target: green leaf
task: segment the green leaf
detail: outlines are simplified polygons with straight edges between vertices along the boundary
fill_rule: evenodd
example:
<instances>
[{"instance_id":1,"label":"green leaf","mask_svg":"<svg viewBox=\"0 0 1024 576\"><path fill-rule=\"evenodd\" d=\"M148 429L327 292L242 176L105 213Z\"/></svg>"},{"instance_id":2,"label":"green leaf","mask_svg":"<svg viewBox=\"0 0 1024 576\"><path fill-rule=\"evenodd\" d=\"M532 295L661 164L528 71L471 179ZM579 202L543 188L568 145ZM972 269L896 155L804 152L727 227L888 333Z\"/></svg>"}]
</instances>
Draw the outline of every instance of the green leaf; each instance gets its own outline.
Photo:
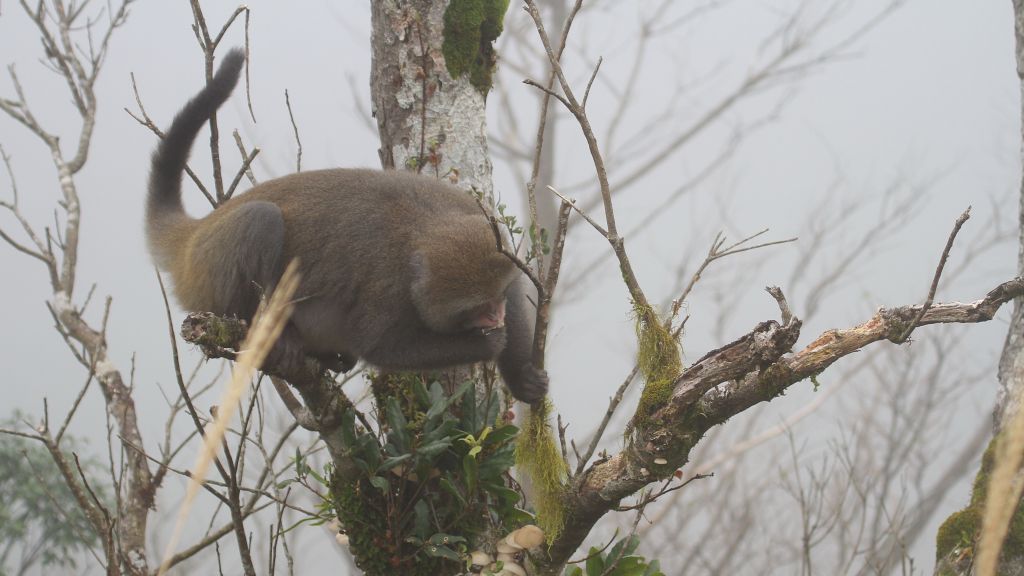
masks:
<instances>
[{"instance_id":1,"label":"green leaf","mask_svg":"<svg viewBox=\"0 0 1024 576\"><path fill-rule=\"evenodd\" d=\"M453 496L458 502L460 506L465 507L468 505L466 499L451 480L447 476L440 478L439 483L441 488Z\"/></svg>"},{"instance_id":2,"label":"green leaf","mask_svg":"<svg viewBox=\"0 0 1024 576\"><path fill-rule=\"evenodd\" d=\"M570 566L566 568L562 576L584 576L583 570L577 566Z\"/></svg>"},{"instance_id":3,"label":"green leaf","mask_svg":"<svg viewBox=\"0 0 1024 576\"><path fill-rule=\"evenodd\" d=\"M483 425L491 425L497 421L500 406L498 394L492 392L486 396L482 403L482 407L479 411L484 413Z\"/></svg>"},{"instance_id":4,"label":"green leaf","mask_svg":"<svg viewBox=\"0 0 1024 576\"><path fill-rule=\"evenodd\" d=\"M508 525L516 525L521 526L527 524L536 524L537 520L535 515L526 510L519 508L513 508L509 511L506 511L506 517L505 519Z\"/></svg>"},{"instance_id":5,"label":"green leaf","mask_svg":"<svg viewBox=\"0 0 1024 576\"><path fill-rule=\"evenodd\" d=\"M645 560L641 557L635 556L626 556L620 559L613 573L618 576L642 576L645 570L646 564Z\"/></svg>"},{"instance_id":6,"label":"green leaf","mask_svg":"<svg viewBox=\"0 0 1024 576\"><path fill-rule=\"evenodd\" d=\"M451 446L451 441L448 439L442 439L419 447L416 452L418 456L425 458L432 459L444 451Z\"/></svg>"},{"instance_id":7,"label":"green leaf","mask_svg":"<svg viewBox=\"0 0 1024 576\"><path fill-rule=\"evenodd\" d=\"M388 481L384 478L379 476L374 476L369 479L371 484L376 488L382 492L386 493L389 489L389 485Z\"/></svg>"},{"instance_id":8,"label":"green leaf","mask_svg":"<svg viewBox=\"0 0 1024 576\"><path fill-rule=\"evenodd\" d=\"M357 458L353 459L359 469L364 475L368 476L372 475L372 470L376 470L376 467L371 467L365 460Z\"/></svg>"},{"instance_id":9,"label":"green leaf","mask_svg":"<svg viewBox=\"0 0 1024 576\"><path fill-rule=\"evenodd\" d=\"M515 462L515 445L510 443L499 448L493 453L482 459L479 466L479 473L482 478L496 478L501 476L510 469Z\"/></svg>"},{"instance_id":10,"label":"green leaf","mask_svg":"<svg viewBox=\"0 0 1024 576\"><path fill-rule=\"evenodd\" d=\"M438 545L444 545L446 546L457 543L465 543L466 539L460 536L443 533L435 533L429 538L428 542Z\"/></svg>"},{"instance_id":11,"label":"green leaf","mask_svg":"<svg viewBox=\"0 0 1024 576\"><path fill-rule=\"evenodd\" d=\"M446 410L449 404L444 394L443 387L437 382L433 382L430 388L429 395L430 405L425 417L428 421L436 418Z\"/></svg>"},{"instance_id":12,"label":"green leaf","mask_svg":"<svg viewBox=\"0 0 1024 576\"><path fill-rule=\"evenodd\" d=\"M422 444L431 443L443 439L447 440L450 443L459 434L454 432L457 422L450 416L446 414L442 422L437 426L429 430L426 430L422 437Z\"/></svg>"},{"instance_id":13,"label":"green leaf","mask_svg":"<svg viewBox=\"0 0 1024 576\"><path fill-rule=\"evenodd\" d=\"M311 468L309 470L309 475L313 477L316 481L322 485L326 486L330 484L327 479L316 471Z\"/></svg>"},{"instance_id":14,"label":"green leaf","mask_svg":"<svg viewBox=\"0 0 1024 576\"><path fill-rule=\"evenodd\" d=\"M458 553L444 546L430 544L426 544L423 549L429 556L445 558L457 562L461 562L461 558Z\"/></svg>"},{"instance_id":15,"label":"green leaf","mask_svg":"<svg viewBox=\"0 0 1024 576\"><path fill-rule=\"evenodd\" d=\"M518 427L509 424L500 426L494 429L486 438L481 440L485 446L493 446L503 444L503 443L516 437L519 431Z\"/></svg>"},{"instance_id":16,"label":"green leaf","mask_svg":"<svg viewBox=\"0 0 1024 576\"><path fill-rule=\"evenodd\" d=\"M451 404L458 400L470 390L473 388L474 383L471 381L465 381L454 391L448 402ZM474 395L470 395L471 397Z\"/></svg>"},{"instance_id":17,"label":"green leaf","mask_svg":"<svg viewBox=\"0 0 1024 576\"><path fill-rule=\"evenodd\" d=\"M650 562L648 566L643 575L644 576L665 576L663 572L660 569L660 562L655 559Z\"/></svg>"},{"instance_id":18,"label":"green leaf","mask_svg":"<svg viewBox=\"0 0 1024 576\"><path fill-rule=\"evenodd\" d=\"M462 461L466 484L468 493L473 494L476 490L479 474L479 467L477 460L470 455L466 455Z\"/></svg>"},{"instance_id":19,"label":"green leaf","mask_svg":"<svg viewBox=\"0 0 1024 576\"><path fill-rule=\"evenodd\" d=\"M413 394L417 402L422 409L428 409L431 405L431 401L428 392L421 379L415 379L412 386Z\"/></svg>"},{"instance_id":20,"label":"green leaf","mask_svg":"<svg viewBox=\"0 0 1024 576\"><path fill-rule=\"evenodd\" d=\"M500 501L503 506L514 506L521 498L520 493L512 489L502 485L494 484L486 484L484 487L486 491Z\"/></svg>"},{"instance_id":21,"label":"green leaf","mask_svg":"<svg viewBox=\"0 0 1024 576\"><path fill-rule=\"evenodd\" d=\"M413 456L410 454L404 454L397 456L388 458L383 461L379 467L378 471L387 471L392 469L399 465L403 462L410 459Z\"/></svg>"},{"instance_id":22,"label":"green leaf","mask_svg":"<svg viewBox=\"0 0 1024 576\"><path fill-rule=\"evenodd\" d=\"M410 441L407 428L408 424L406 419L395 397L390 397L387 401L387 407L386 411L387 421L390 429L389 438L397 450L403 453L409 452Z\"/></svg>"},{"instance_id":23,"label":"green leaf","mask_svg":"<svg viewBox=\"0 0 1024 576\"><path fill-rule=\"evenodd\" d=\"M599 549L592 547L589 552L589 556L586 561L586 574L589 576L601 576L605 569L605 563Z\"/></svg>"},{"instance_id":24,"label":"green leaf","mask_svg":"<svg viewBox=\"0 0 1024 576\"><path fill-rule=\"evenodd\" d=\"M468 433L476 433L482 426L478 418L476 401L473 395L465 395L462 397L461 416L459 424L460 428Z\"/></svg>"},{"instance_id":25,"label":"green leaf","mask_svg":"<svg viewBox=\"0 0 1024 576\"><path fill-rule=\"evenodd\" d=\"M640 544L640 539L638 535L632 534L628 539L624 552L625 555L630 555L634 553Z\"/></svg>"},{"instance_id":26,"label":"green leaf","mask_svg":"<svg viewBox=\"0 0 1024 576\"><path fill-rule=\"evenodd\" d=\"M429 506L426 500L420 499L414 507L414 522L413 531L419 538L425 538L429 535L430 529L430 511Z\"/></svg>"},{"instance_id":27,"label":"green leaf","mask_svg":"<svg viewBox=\"0 0 1024 576\"><path fill-rule=\"evenodd\" d=\"M429 389L430 403L432 405L440 401L444 401L445 397L444 389L439 381L436 380L430 383Z\"/></svg>"},{"instance_id":28,"label":"green leaf","mask_svg":"<svg viewBox=\"0 0 1024 576\"><path fill-rule=\"evenodd\" d=\"M359 437L359 455L365 460L367 465L371 470L375 469L379 466L382 459L381 448L375 436L369 433L365 433Z\"/></svg>"}]
</instances>

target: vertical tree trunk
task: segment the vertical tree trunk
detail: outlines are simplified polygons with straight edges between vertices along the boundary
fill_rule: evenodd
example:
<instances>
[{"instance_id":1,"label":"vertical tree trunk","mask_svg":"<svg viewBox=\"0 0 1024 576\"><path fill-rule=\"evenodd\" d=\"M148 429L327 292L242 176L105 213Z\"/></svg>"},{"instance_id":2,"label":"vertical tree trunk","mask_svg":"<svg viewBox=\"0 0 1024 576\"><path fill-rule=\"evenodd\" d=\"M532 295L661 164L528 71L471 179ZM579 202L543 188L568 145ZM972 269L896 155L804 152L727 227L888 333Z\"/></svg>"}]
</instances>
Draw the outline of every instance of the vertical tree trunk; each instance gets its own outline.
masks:
<instances>
[{"instance_id":1,"label":"vertical tree trunk","mask_svg":"<svg viewBox=\"0 0 1024 576\"><path fill-rule=\"evenodd\" d=\"M498 34L485 22L476 22L474 16L488 12L487 7L501 8L496 32L501 33L501 19L508 1L478 0L372 0L372 47L371 94L381 142L379 154L384 169L408 169L447 179L461 187L476 190L490 196L492 192L492 168L486 139L485 102L490 86L490 70L494 63L491 42ZM447 31L446 21L453 25Z\"/></svg>"},{"instance_id":2,"label":"vertical tree trunk","mask_svg":"<svg viewBox=\"0 0 1024 576\"><path fill-rule=\"evenodd\" d=\"M1014 306L1009 330L1000 361L998 375L999 391L996 409L994 414L996 431L1000 431L1021 405L1024 394L1024 302L1019 298L1014 300ZM1013 0L1015 27L1017 73L1022 95L1022 106L1024 106L1024 0ZM1018 274L1024 274L1024 180L1022 180L1019 213L1021 225L1018 254ZM1024 122L1022 122L1022 142L1024 142ZM1022 160L1024 160L1024 147L1022 147ZM1024 110L1022 110L1022 120L1024 120Z\"/></svg>"},{"instance_id":3,"label":"vertical tree trunk","mask_svg":"<svg viewBox=\"0 0 1024 576\"><path fill-rule=\"evenodd\" d=\"M966 508L951 515L939 530L937 541L937 559L935 575L966 575L974 573L973 557L984 509L983 490L978 489L987 483L993 460L991 443L976 477L971 502ZM999 434L1021 407L1024 400L1024 300L1015 298L1009 329L998 367L998 395L993 417L994 434ZM1021 149L1022 165L1024 165L1024 0L1012 0L1014 16L1016 66L1022 97ZM998 570L1001 576L1024 575L1024 535L1018 533L1012 528L1003 549ZM1024 178L1020 183L1019 216L1020 226L1017 271L1018 275L1024 275ZM1018 504L1015 520L1023 513Z\"/></svg>"}]
</instances>

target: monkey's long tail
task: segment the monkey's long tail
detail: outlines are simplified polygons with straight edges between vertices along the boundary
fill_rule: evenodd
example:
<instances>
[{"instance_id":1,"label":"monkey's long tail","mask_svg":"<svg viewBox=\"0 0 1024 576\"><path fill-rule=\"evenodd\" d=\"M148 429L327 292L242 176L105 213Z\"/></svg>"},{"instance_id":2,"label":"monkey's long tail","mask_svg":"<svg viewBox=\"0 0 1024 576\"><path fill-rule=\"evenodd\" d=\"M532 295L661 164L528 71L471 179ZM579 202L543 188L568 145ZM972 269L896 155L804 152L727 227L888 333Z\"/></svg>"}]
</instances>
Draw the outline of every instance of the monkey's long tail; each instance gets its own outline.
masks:
<instances>
[{"instance_id":1,"label":"monkey's long tail","mask_svg":"<svg viewBox=\"0 0 1024 576\"><path fill-rule=\"evenodd\" d=\"M237 83L245 60L245 53L236 47L227 53L211 82L196 95L179 111L165 135L153 154L147 201L147 220L150 235L156 234L167 217L181 216L184 212L181 196L183 174L192 145L202 127L226 100Z\"/></svg>"}]
</instances>

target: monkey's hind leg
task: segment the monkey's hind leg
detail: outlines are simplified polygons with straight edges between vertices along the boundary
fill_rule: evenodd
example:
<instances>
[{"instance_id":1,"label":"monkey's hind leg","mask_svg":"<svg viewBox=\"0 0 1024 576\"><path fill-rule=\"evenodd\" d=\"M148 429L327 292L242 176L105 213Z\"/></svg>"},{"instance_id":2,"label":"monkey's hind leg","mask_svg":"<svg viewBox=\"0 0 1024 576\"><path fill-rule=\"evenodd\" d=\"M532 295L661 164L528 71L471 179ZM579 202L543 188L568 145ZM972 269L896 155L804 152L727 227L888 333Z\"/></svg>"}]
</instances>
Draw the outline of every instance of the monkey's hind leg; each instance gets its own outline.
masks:
<instances>
[{"instance_id":1,"label":"monkey's hind leg","mask_svg":"<svg viewBox=\"0 0 1024 576\"><path fill-rule=\"evenodd\" d=\"M204 272L203 285L207 287L210 311L251 319L262 297L273 290L283 270L284 221L279 208L270 202L254 201L241 204L217 218L206 221L198 233L191 255L196 270Z\"/></svg>"},{"instance_id":2,"label":"monkey's hind leg","mask_svg":"<svg viewBox=\"0 0 1024 576\"><path fill-rule=\"evenodd\" d=\"M262 298L269 295L277 285L285 265L283 252L285 227L281 212L277 205L263 201L251 201L236 207L211 224L209 232L203 235L195 255L205 259L203 265L207 272L209 284L213 290L214 313L234 315L251 321ZM268 356L267 363L278 367L284 372L299 370L305 359L305 347L294 326L289 321Z\"/></svg>"}]
</instances>

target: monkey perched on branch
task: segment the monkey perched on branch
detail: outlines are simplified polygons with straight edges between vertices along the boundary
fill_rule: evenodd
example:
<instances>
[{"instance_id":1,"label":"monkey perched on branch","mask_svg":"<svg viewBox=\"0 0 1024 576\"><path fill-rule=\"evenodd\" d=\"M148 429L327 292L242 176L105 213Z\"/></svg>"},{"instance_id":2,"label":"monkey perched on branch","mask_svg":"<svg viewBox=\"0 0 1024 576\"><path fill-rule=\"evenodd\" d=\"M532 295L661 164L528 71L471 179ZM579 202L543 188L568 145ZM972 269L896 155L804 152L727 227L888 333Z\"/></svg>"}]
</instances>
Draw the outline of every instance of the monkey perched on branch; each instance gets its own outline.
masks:
<instances>
[{"instance_id":1,"label":"monkey perched on branch","mask_svg":"<svg viewBox=\"0 0 1024 576\"><path fill-rule=\"evenodd\" d=\"M275 362L289 362L310 355L347 371L359 358L386 370L427 370L496 359L503 378L516 399L533 403L547 394L548 376L530 361L534 327L525 278L513 262L499 252L493 229L474 199L466 192L432 178L406 172L344 169L303 172L265 182L221 205L203 219L192 219L183 210L181 186L184 168L197 133L232 93L244 62L244 53L237 49L228 53L213 79L178 113L153 156L147 204L147 234L150 248L159 266L171 274L176 297L185 309L251 318L263 293L274 289L286 263L297 257L302 278L294 312L271 358Z\"/></svg>"}]
</instances>

